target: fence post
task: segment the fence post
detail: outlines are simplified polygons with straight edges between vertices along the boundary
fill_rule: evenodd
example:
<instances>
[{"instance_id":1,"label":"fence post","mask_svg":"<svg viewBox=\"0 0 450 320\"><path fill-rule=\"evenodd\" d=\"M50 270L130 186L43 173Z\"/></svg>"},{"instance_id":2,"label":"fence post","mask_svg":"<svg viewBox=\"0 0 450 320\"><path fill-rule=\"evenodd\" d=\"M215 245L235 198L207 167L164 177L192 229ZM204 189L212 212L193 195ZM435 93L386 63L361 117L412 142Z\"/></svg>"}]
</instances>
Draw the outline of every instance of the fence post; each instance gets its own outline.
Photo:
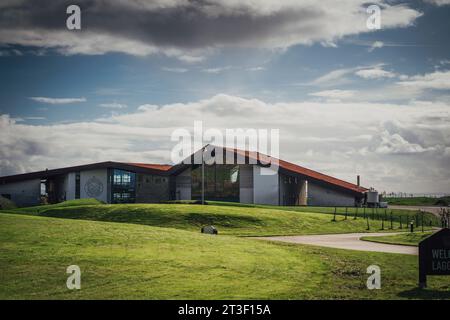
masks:
<instances>
[{"instance_id":1,"label":"fence post","mask_svg":"<svg viewBox=\"0 0 450 320\"><path fill-rule=\"evenodd\" d=\"M367 230L370 230L369 219L369 215L366 216L367 226Z\"/></svg>"},{"instance_id":2,"label":"fence post","mask_svg":"<svg viewBox=\"0 0 450 320\"><path fill-rule=\"evenodd\" d=\"M390 222L391 224L390 229L393 229L393 213L391 209L390 216Z\"/></svg>"},{"instance_id":3,"label":"fence post","mask_svg":"<svg viewBox=\"0 0 450 320\"><path fill-rule=\"evenodd\" d=\"M332 222L333 221L336 221L336 212L337 208L335 207L333 218Z\"/></svg>"},{"instance_id":4,"label":"fence post","mask_svg":"<svg viewBox=\"0 0 450 320\"><path fill-rule=\"evenodd\" d=\"M347 220L348 210L347 206L346 208L345 206L345 220Z\"/></svg>"},{"instance_id":5,"label":"fence post","mask_svg":"<svg viewBox=\"0 0 450 320\"><path fill-rule=\"evenodd\" d=\"M424 214L422 211L421 221L422 219L422 234L424 231Z\"/></svg>"}]
</instances>

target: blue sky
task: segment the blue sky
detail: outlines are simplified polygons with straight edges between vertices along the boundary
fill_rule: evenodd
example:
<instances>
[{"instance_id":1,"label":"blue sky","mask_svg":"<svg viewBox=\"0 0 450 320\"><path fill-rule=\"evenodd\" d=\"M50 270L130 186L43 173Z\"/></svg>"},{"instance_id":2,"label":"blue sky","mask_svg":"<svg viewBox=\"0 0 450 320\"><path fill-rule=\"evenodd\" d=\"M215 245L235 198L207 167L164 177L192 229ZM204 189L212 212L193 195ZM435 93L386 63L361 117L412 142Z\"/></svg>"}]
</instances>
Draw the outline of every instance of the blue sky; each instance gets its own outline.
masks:
<instances>
[{"instance_id":1,"label":"blue sky","mask_svg":"<svg viewBox=\"0 0 450 320\"><path fill-rule=\"evenodd\" d=\"M138 25L127 20L130 16L120 16L127 10L137 10L131 4L125 8L113 5L105 12L97 12L84 1L79 1L82 12L82 31L69 31L64 29L65 11L57 8L37 7L29 1L12 1L0 6L5 18L13 9L24 12L23 22L3 24L4 31L0 32L0 113L3 117L4 128L15 138L1 145L0 174L9 174L65 164L131 158L144 162L168 162L169 134L154 133L149 141L123 128L166 128L168 133L175 125L192 127L194 120L177 111L163 114L162 110L176 110L180 105L207 110L198 117L209 125L220 128L232 124L243 127L283 127L281 155L289 160L351 180L357 173L366 174L368 184L389 191L428 192L449 192L450 178L447 167L450 156L449 128L446 124L450 99L450 7L445 0L413 1L376 1L382 8L382 29L377 31L365 30L365 3L357 0L342 1L342 5L312 4L308 1L264 1L259 5L249 1L220 4L213 0L207 9L195 3L187 10L181 1L166 2L158 0L147 7L136 1L140 14L156 21L163 10L166 23ZM290 108L285 119L280 117L245 119L237 111L225 124L208 115L224 100L231 105L264 105L275 109ZM89 157L80 150L69 157L54 154L45 147L28 147L45 143L27 137L38 134L57 143L56 149L70 146L62 132L82 127L84 139L93 140ZM343 124L358 113L353 108L386 114L351 132L337 124L325 126L320 121L331 113ZM180 9L193 11L209 30L203 31L200 24L192 31L175 28L169 15L178 15ZM105 124L118 127L111 132L124 133L110 152L100 152L105 133L99 134L96 129ZM309 112L312 130L304 131L289 122ZM422 164L432 159L434 167L428 180L418 176ZM121 17L124 24L118 33L111 22L105 24L105 17ZM267 18L262 31L247 22ZM374 165L373 172L364 172L361 161ZM290 140L291 135L309 138L299 144ZM235 25L242 24L242 32L226 32ZM7 147L22 144L24 149L6 152ZM54 17L54 23L40 21L46 15ZM372 113L360 114L362 124ZM310 21L307 17L309 10L317 16ZM361 136L362 144L354 141L355 136ZM404 168L405 161L410 162L410 171ZM314 113L323 107L324 115ZM162 118L154 124L156 113ZM165 30L173 27L177 34ZM82 142L74 147L84 148ZM341 139L333 142L331 136Z\"/></svg>"}]
</instances>

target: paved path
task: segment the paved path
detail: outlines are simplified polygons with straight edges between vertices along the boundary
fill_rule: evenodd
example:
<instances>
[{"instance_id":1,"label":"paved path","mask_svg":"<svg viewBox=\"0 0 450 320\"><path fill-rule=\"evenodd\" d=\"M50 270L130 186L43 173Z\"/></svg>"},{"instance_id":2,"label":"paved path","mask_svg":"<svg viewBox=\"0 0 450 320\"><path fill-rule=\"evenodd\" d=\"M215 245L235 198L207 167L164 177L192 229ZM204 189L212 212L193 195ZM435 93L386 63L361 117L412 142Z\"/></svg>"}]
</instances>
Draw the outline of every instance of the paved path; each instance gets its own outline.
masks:
<instances>
[{"instance_id":1,"label":"paved path","mask_svg":"<svg viewBox=\"0 0 450 320\"><path fill-rule=\"evenodd\" d=\"M395 253L418 255L418 247L397 245L378 243L360 240L361 237L366 236L381 236L399 234L397 233L351 233L349 234L316 235L296 236L286 236L264 237L256 237L259 239L275 241L313 245L335 248L354 250Z\"/></svg>"}]
</instances>

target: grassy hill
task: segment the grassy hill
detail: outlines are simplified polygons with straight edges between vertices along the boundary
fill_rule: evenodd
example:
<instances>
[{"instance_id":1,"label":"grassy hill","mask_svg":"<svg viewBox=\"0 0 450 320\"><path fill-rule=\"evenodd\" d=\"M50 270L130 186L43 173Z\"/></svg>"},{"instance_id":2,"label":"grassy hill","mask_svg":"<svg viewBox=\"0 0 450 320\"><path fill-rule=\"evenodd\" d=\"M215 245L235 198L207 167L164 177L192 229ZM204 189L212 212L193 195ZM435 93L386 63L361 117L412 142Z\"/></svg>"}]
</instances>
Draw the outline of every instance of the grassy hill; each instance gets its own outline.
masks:
<instances>
[{"instance_id":1,"label":"grassy hill","mask_svg":"<svg viewBox=\"0 0 450 320\"><path fill-rule=\"evenodd\" d=\"M450 205L450 196L446 196L446 197L435 198L429 197L388 197L384 198L384 201L386 201L391 205L398 205L421 206L446 206Z\"/></svg>"},{"instance_id":2,"label":"grassy hill","mask_svg":"<svg viewBox=\"0 0 450 320\"><path fill-rule=\"evenodd\" d=\"M0 217L0 299L331 299L387 299L420 298L450 298L450 277L429 277L429 290L417 290L417 257L406 255L373 253L274 243L258 240L228 236L212 236L180 230L132 224L60 219L2 213ZM367 290L365 284L367 279L366 268L372 264L380 265L382 272L382 290ZM66 267L73 264L81 266L81 290L71 291L66 288Z\"/></svg>"},{"instance_id":3,"label":"grassy hill","mask_svg":"<svg viewBox=\"0 0 450 320\"><path fill-rule=\"evenodd\" d=\"M93 199L68 201L60 204L16 209L7 212L50 217L129 223L180 229L198 232L202 226L211 224L217 227L220 234L246 236L293 235L381 231L382 224L377 214L374 220L369 219L370 230L367 230L367 222L360 213L359 218L355 219L353 213L349 212L347 219L342 214L338 215L336 221L332 221L332 208L324 208L324 213L312 212L304 212L310 207L291 207L255 206L224 203L214 203L203 206L202 205L173 203L167 204L104 204ZM385 231L389 231L390 223L384 222ZM395 222L393 230L398 230L399 224Z\"/></svg>"}]
</instances>

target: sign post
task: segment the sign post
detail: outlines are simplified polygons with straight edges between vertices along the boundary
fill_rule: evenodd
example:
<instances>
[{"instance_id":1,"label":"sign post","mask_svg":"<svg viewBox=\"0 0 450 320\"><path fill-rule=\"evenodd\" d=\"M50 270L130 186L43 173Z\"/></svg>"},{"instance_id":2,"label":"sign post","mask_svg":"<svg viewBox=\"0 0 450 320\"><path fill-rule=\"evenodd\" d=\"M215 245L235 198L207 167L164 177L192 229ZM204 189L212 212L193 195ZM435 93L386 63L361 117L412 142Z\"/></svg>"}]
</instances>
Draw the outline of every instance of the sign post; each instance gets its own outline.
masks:
<instances>
[{"instance_id":1,"label":"sign post","mask_svg":"<svg viewBox=\"0 0 450 320\"><path fill-rule=\"evenodd\" d=\"M422 240L419 244L419 288L427 288L427 275L450 275L450 229L445 228Z\"/></svg>"}]
</instances>

